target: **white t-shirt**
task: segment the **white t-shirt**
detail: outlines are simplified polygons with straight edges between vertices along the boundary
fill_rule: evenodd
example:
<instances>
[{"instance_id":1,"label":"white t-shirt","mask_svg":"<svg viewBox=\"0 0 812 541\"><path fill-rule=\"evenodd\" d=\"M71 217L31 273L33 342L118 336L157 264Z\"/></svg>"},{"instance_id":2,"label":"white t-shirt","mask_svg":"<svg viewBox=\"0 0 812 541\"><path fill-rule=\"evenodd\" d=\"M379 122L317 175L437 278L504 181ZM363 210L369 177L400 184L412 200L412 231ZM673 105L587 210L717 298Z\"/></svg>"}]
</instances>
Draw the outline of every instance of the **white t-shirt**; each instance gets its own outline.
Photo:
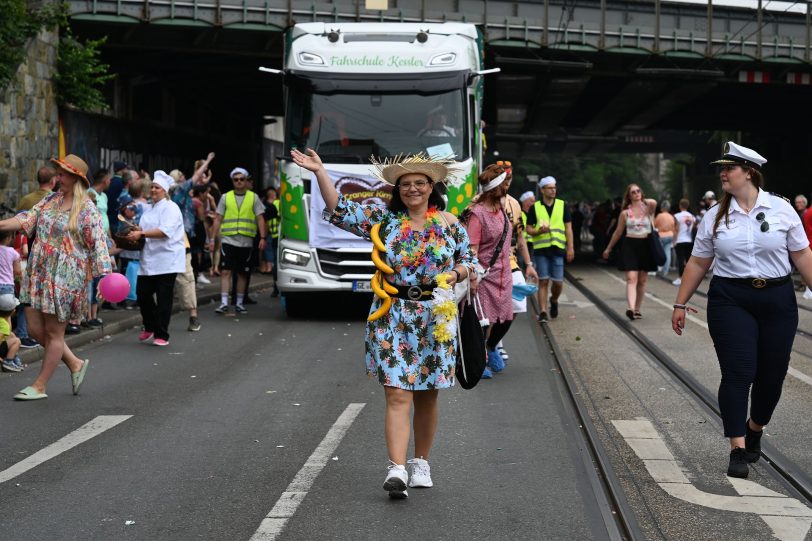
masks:
<instances>
[{"instance_id":1,"label":"white t-shirt","mask_svg":"<svg viewBox=\"0 0 812 541\"><path fill-rule=\"evenodd\" d=\"M696 221L696 217L691 213L687 211L680 211L673 216L676 218L678 225L678 231L676 243L691 243L693 239L692 236L692 231Z\"/></svg>"}]
</instances>

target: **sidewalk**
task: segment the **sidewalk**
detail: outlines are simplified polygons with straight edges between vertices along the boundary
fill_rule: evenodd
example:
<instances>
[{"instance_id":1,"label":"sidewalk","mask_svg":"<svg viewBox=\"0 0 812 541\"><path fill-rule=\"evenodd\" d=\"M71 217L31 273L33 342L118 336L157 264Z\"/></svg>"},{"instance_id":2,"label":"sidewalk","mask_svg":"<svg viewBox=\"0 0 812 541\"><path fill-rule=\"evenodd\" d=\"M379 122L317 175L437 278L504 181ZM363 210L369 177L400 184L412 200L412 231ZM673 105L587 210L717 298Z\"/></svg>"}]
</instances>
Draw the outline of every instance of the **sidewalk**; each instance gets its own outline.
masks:
<instances>
[{"instance_id":1,"label":"sidewalk","mask_svg":"<svg viewBox=\"0 0 812 541\"><path fill-rule=\"evenodd\" d=\"M70 348L74 349L109 335L113 335L132 328L141 325L141 316L139 310L135 309L99 310L99 317L105 322L101 328L82 328L81 333L74 335L65 335L65 341ZM211 284L205 285L197 290L198 309L204 311L213 300L219 300L220 294L220 286L219 277L214 277ZM251 277L249 292L255 292L259 290L272 288L273 280L269 275L254 273ZM31 364L41 361L44 350L42 346L34 348L20 350L19 356L24 364ZM172 314L179 313L179 309L175 307Z\"/></svg>"}]
</instances>

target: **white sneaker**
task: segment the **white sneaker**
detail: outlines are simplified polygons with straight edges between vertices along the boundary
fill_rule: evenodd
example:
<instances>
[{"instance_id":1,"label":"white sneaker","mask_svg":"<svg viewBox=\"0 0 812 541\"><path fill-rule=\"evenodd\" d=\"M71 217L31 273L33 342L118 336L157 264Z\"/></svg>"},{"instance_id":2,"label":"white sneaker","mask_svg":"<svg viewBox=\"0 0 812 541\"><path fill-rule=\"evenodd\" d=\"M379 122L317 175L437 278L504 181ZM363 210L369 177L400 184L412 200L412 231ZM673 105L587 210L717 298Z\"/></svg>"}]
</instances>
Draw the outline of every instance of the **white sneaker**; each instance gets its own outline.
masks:
<instances>
[{"instance_id":1,"label":"white sneaker","mask_svg":"<svg viewBox=\"0 0 812 541\"><path fill-rule=\"evenodd\" d=\"M803 298L808 300L811 299L812 299L812 290L808 287L807 286L803 294Z\"/></svg>"},{"instance_id":2,"label":"white sneaker","mask_svg":"<svg viewBox=\"0 0 812 541\"><path fill-rule=\"evenodd\" d=\"M408 461L408 464L412 465L412 470L408 485L409 487L418 488L428 488L433 486L433 484L430 473L430 467L427 461L421 458L415 458Z\"/></svg>"},{"instance_id":3,"label":"white sneaker","mask_svg":"<svg viewBox=\"0 0 812 541\"><path fill-rule=\"evenodd\" d=\"M680 286L681 284L681 278L678 277L671 283L675 286Z\"/></svg>"},{"instance_id":4,"label":"white sneaker","mask_svg":"<svg viewBox=\"0 0 812 541\"><path fill-rule=\"evenodd\" d=\"M211 281L203 274L199 274L198 277L198 282L206 285L211 284Z\"/></svg>"},{"instance_id":5,"label":"white sneaker","mask_svg":"<svg viewBox=\"0 0 812 541\"><path fill-rule=\"evenodd\" d=\"M408 473L404 465L400 465L393 463L389 463L387 476L383 485L383 489L389 492L390 498L401 499L408 497L407 489Z\"/></svg>"}]
</instances>

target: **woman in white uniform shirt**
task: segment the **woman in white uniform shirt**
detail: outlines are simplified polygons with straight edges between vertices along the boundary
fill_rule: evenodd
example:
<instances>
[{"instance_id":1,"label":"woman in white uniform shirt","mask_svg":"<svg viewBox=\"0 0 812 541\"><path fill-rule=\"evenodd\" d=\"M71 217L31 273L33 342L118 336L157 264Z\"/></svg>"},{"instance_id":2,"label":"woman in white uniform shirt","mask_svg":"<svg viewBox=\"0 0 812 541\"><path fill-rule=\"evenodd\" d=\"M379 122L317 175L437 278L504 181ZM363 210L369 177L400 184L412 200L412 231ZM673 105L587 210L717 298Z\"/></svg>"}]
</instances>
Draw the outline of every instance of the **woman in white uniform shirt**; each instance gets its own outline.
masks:
<instances>
[{"instance_id":1,"label":"woman in white uniform shirt","mask_svg":"<svg viewBox=\"0 0 812 541\"><path fill-rule=\"evenodd\" d=\"M154 338L153 344L157 346L167 346L169 338L168 328L171 317L174 287L177 274L185 272L185 252L183 220L181 211L177 205L168 198L168 191L173 182L172 178L163 171L159 170L154 173L150 191L153 204L144 211L139 224L142 230L130 232L129 236L133 241L144 236L145 245L141 253L140 266L137 283L137 295L144 328L138 337L142 343Z\"/></svg>"},{"instance_id":2,"label":"woman in white uniform shirt","mask_svg":"<svg viewBox=\"0 0 812 541\"><path fill-rule=\"evenodd\" d=\"M715 259L714 274L708 293L708 328L714 343L722 375L718 396L725 436L730 439L730 460L727 475L746 479L749 472L749 464L760 458L762 428L770 421L780 397L798 321L796 299L791 279L790 257L808 284L812 277L812 254L800 219L788 200L761 190L763 179L760 168L767 161L755 151L729 142L725 147L725 156L712 163L718 165L724 195L719 204L708 210L698 228L692 255L686 266L672 316L672 329L681 336L687 309L686 305ZM750 417L746 416L750 394Z\"/></svg>"}]
</instances>

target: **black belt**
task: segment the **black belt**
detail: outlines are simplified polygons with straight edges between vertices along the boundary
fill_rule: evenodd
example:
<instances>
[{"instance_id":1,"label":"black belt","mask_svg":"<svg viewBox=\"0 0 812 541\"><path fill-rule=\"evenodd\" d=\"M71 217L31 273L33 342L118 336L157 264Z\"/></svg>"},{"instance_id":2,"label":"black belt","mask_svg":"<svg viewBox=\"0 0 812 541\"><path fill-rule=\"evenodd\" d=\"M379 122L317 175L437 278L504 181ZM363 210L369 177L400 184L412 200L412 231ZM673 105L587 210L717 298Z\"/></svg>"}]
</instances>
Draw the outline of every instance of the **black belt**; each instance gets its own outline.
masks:
<instances>
[{"instance_id":1,"label":"black belt","mask_svg":"<svg viewBox=\"0 0 812 541\"><path fill-rule=\"evenodd\" d=\"M434 285L428 286L403 286L395 285L399 292L394 297L415 301L424 301L431 300L435 287Z\"/></svg>"},{"instance_id":2,"label":"black belt","mask_svg":"<svg viewBox=\"0 0 812 541\"><path fill-rule=\"evenodd\" d=\"M778 278L734 278L715 276L714 278L734 283L737 283L750 286L757 289L773 287L783 285L791 280L791 276L787 276Z\"/></svg>"}]
</instances>

